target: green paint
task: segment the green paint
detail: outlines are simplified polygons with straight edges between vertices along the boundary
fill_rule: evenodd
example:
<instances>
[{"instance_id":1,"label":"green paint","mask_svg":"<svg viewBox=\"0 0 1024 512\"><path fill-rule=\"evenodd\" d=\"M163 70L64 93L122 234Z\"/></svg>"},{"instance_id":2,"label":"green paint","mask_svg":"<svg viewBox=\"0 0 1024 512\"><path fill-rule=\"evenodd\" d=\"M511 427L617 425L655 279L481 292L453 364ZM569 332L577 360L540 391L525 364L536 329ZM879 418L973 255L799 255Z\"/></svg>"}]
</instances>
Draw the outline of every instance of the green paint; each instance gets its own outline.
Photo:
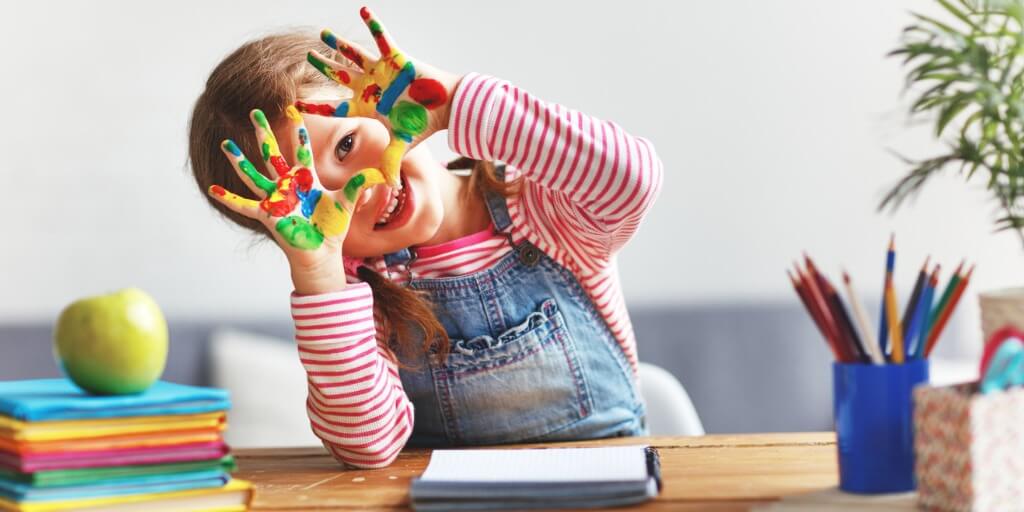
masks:
<instances>
[{"instance_id":1,"label":"green paint","mask_svg":"<svg viewBox=\"0 0 1024 512\"><path fill-rule=\"evenodd\" d=\"M313 163L312 159L312 155L310 149L306 146L300 146L297 152L297 158L301 165L307 168L311 168Z\"/></svg>"},{"instance_id":2,"label":"green paint","mask_svg":"<svg viewBox=\"0 0 1024 512\"><path fill-rule=\"evenodd\" d=\"M382 29L380 24L375 20L371 19L369 23L369 27L371 34L375 36L381 33Z\"/></svg>"},{"instance_id":3,"label":"green paint","mask_svg":"<svg viewBox=\"0 0 1024 512\"><path fill-rule=\"evenodd\" d=\"M265 162L269 161L271 154L270 149L270 145L266 142L262 142L261 149L262 157Z\"/></svg>"},{"instance_id":4,"label":"green paint","mask_svg":"<svg viewBox=\"0 0 1024 512\"><path fill-rule=\"evenodd\" d=\"M354 203L358 195L360 189L366 181L365 175L361 173L352 177L346 184L344 188L344 193L349 202Z\"/></svg>"},{"instance_id":5,"label":"green paint","mask_svg":"<svg viewBox=\"0 0 1024 512\"><path fill-rule=\"evenodd\" d=\"M304 250L314 250L318 248L322 245L324 238L321 232L305 218L298 216L290 216L280 219L276 225L276 231L292 246Z\"/></svg>"},{"instance_id":6,"label":"green paint","mask_svg":"<svg viewBox=\"0 0 1024 512\"><path fill-rule=\"evenodd\" d=\"M420 134L427 128L428 116L426 108L418 104L406 101L401 101L393 108L389 114L389 119L395 131L409 136L414 137Z\"/></svg>"},{"instance_id":7,"label":"green paint","mask_svg":"<svg viewBox=\"0 0 1024 512\"><path fill-rule=\"evenodd\" d=\"M273 193L277 187L275 182L267 178L258 172L251 162L243 157L239 162L239 167L248 178L259 188L268 194Z\"/></svg>"},{"instance_id":8,"label":"green paint","mask_svg":"<svg viewBox=\"0 0 1024 512\"><path fill-rule=\"evenodd\" d=\"M269 131L270 129L268 121L264 113L258 109L253 110L253 116L259 126L263 129Z\"/></svg>"},{"instance_id":9,"label":"green paint","mask_svg":"<svg viewBox=\"0 0 1024 512\"><path fill-rule=\"evenodd\" d=\"M315 57L312 53L307 53L307 61L323 74L329 77L333 77L334 72L326 63Z\"/></svg>"}]
</instances>

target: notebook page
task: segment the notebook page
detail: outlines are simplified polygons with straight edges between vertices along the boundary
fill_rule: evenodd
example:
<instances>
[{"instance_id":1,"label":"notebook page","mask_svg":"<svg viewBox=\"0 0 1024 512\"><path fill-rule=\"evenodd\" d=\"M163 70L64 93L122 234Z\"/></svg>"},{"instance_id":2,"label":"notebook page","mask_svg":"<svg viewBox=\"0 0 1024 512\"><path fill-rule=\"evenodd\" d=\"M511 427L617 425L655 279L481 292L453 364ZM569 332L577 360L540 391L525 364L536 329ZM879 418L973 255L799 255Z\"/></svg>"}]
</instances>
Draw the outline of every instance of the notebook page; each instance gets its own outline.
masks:
<instances>
[{"instance_id":1,"label":"notebook page","mask_svg":"<svg viewBox=\"0 0 1024 512\"><path fill-rule=\"evenodd\" d=\"M632 445L588 448L512 449L434 450L427 468L421 478L425 482L434 481L457 482L588 482L613 481L645 481L648 477L645 446Z\"/></svg>"}]
</instances>

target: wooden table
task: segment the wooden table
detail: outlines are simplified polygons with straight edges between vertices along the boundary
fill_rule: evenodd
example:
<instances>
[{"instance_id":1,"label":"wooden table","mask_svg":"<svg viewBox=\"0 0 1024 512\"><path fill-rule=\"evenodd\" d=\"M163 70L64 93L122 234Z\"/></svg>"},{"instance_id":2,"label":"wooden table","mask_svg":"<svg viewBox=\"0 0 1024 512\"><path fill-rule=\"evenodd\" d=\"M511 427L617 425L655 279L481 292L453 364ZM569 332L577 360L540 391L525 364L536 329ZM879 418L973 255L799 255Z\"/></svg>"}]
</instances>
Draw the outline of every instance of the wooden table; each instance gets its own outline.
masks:
<instances>
[{"instance_id":1,"label":"wooden table","mask_svg":"<svg viewBox=\"0 0 1024 512\"><path fill-rule=\"evenodd\" d=\"M744 435L711 435L700 437L619 438L607 440L537 445L515 445L519 447L552 447L624 444L651 444L660 450L664 488L658 498L635 509L652 511L683 510L721 511L748 510L753 506L777 500L783 496L807 493L838 485L835 438L830 432ZM237 477L252 481L256 486L253 510L404 510L409 508L408 491L411 479L423 472L429 460L430 450L406 449L390 467L376 470L344 470L321 448L293 448L289 449L243 449L236 452L239 465Z\"/></svg>"}]
</instances>

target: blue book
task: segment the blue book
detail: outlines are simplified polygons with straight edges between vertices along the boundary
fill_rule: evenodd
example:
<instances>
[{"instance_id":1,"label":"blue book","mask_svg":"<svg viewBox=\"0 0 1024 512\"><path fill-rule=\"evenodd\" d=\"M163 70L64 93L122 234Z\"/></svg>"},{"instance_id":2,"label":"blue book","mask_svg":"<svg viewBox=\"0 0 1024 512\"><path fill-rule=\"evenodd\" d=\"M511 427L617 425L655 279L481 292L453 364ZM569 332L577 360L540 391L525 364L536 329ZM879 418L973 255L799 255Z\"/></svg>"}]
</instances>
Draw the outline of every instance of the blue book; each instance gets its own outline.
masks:
<instances>
[{"instance_id":1,"label":"blue book","mask_svg":"<svg viewBox=\"0 0 1024 512\"><path fill-rule=\"evenodd\" d=\"M97 482L85 485L45 488L34 487L30 485L0 479L0 497L19 502L71 500L100 497L177 491L201 488L220 487L228 482L230 475L221 470L209 470L172 474L150 475Z\"/></svg>"},{"instance_id":2,"label":"blue book","mask_svg":"<svg viewBox=\"0 0 1024 512\"><path fill-rule=\"evenodd\" d=\"M169 415L197 414L227 410L230 406L228 392L222 389L191 386L159 381L143 393L135 395L92 395L80 389L67 379L39 379L41 380L0 381L0 414L22 421L66 420Z\"/></svg>"}]
</instances>

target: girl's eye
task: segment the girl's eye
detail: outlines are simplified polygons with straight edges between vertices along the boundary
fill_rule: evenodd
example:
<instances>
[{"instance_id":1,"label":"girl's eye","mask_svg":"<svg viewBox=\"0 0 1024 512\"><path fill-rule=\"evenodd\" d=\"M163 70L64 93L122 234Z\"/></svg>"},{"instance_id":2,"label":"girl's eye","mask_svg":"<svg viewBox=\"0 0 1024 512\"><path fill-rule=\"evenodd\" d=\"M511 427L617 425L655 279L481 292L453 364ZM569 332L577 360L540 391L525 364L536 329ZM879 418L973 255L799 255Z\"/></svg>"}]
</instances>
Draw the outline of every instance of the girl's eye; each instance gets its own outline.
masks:
<instances>
[{"instance_id":1,"label":"girl's eye","mask_svg":"<svg viewBox=\"0 0 1024 512\"><path fill-rule=\"evenodd\" d=\"M339 161L343 161L344 159L352 149L355 142L355 138L353 134L349 134L340 139L335 149L335 154Z\"/></svg>"}]
</instances>

